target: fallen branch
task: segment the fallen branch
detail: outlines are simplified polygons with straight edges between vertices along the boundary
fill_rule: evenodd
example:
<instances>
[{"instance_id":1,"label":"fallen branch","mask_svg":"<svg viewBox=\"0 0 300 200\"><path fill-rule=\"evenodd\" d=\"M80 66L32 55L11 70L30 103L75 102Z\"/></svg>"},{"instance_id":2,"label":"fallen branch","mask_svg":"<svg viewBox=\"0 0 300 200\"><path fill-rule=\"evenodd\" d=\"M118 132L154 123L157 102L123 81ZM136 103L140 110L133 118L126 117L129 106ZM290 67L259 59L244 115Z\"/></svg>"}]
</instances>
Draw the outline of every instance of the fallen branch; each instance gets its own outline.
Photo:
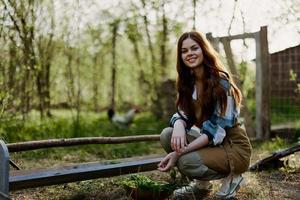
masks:
<instances>
[{"instance_id":1,"label":"fallen branch","mask_svg":"<svg viewBox=\"0 0 300 200\"><path fill-rule=\"evenodd\" d=\"M139 136L135 136L113 137L84 137L80 138L56 139L43 140L31 141L15 143L7 144L7 149L8 147L9 152L16 152L33 150L45 148L61 147L68 146L82 145L91 144L112 144L129 143L133 142L152 141L159 141L160 136L158 135L137 135Z\"/></svg>"},{"instance_id":2,"label":"fallen branch","mask_svg":"<svg viewBox=\"0 0 300 200\"><path fill-rule=\"evenodd\" d=\"M281 158L285 157L298 151L300 151L300 142L297 142L295 146L282 150L275 152L270 156L261 160L260 160L254 164L250 167L250 171L260 171L268 169L276 169L284 166L283 161L279 160Z\"/></svg>"}]
</instances>

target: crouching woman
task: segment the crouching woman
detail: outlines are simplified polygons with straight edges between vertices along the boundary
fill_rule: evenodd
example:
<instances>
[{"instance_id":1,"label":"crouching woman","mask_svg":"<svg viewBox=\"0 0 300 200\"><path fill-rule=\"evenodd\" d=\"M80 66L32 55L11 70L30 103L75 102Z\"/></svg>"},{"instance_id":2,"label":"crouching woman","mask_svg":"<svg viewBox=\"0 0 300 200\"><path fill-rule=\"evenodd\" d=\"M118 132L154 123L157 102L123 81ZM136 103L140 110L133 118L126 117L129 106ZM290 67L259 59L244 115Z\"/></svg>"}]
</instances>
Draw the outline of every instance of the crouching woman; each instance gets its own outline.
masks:
<instances>
[{"instance_id":1,"label":"crouching woman","mask_svg":"<svg viewBox=\"0 0 300 200\"><path fill-rule=\"evenodd\" d=\"M234 82L232 78L220 61L217 54L211 46L207 39L200 33L196 32L186 32L179 38L177 48L177 70L178 74L177 83L177 99L176 104L178 109L171 119L171 127L165 128L161 134L161 143L163 147L168 154L158 165L158 170L166 172L176 165L181 173L193 180L189 185L174 191L175 197L195 196L206 194L211 190L211 185L210 180L223 179L223 183L219 191L216 195L220 198L228 199L234 197L244 180L242 173L248 169L251 153L251 146L245 130L241 128L237 118L241 104L241 93Z\"/></svg>"}]
</instances>

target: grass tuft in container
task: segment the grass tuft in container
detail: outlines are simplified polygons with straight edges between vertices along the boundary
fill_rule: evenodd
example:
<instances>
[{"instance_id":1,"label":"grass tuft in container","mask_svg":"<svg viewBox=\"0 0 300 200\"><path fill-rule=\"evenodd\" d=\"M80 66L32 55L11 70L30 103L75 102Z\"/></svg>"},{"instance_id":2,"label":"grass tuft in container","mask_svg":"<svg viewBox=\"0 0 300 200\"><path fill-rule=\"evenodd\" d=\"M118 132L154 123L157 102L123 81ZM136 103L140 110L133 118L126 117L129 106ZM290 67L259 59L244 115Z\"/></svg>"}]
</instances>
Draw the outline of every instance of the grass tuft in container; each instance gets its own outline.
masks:
<instances>
[{"instance_id":1,"label":"grass tuft in container","mask_svg":"<svg viewBox=\"0 0 300 200\"><path fill-rule=\"evenodd\" d=\"M162 200L168 198L177 187L176 184L155 181L143 175L131 175L119 183L121 184L120 185L124 186L126 190L129 194L134 200Z\"/></svg>"}]
</instances>

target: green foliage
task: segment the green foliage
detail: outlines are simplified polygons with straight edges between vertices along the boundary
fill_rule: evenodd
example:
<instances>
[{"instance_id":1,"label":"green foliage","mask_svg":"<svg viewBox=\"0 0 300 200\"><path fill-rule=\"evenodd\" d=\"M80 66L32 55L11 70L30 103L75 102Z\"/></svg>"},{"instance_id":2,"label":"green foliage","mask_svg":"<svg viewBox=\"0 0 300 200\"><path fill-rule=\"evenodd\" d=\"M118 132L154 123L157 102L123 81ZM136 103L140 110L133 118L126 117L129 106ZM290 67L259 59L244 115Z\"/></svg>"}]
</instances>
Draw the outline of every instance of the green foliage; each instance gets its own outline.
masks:
<instances>
[{"instance_id":1,"label":"green foliage","mask_svg":"<svg viewBox=\"0 0 300 200\"><path fill-rule=\"evenodd\" d=\"M133 124L127 129L121 129L114 127L108 119L105 113L83 112L77 123L74 117L71 110L52 110L53 117L42 120L41 121L37 112L30 113L28 120L25 122L17 118L15 118L8 123L2 124L0 125L2 138L8 143L37 140L60 138L85 137L108 136L144 135L147 134L159 134L163 128L169 124L159 121L149 113L139 113L134 120ZM148 154L153 154L157 152L157 147L160 146L159 142L134 142L136 143L116 144L110 144L88 145L63 148L54 148L32 151L16 153L13 157L17 160L25 159L35 161L33 160L42 159L46 157L53 162L60 161L70 162L71 161L80 161L80 162L103 159L104 160L119 158L129 157Z\"/></svg>"},{"instance_id":2,"label":"green foliage","mask_svg":"<svg viewBox=\"0 0 300 200\"><path fill-rule=\"evenodd\" d=\"M238 69L240 82L242 86L242 89L241 87L244 97L244 98L250 99L254 99L255 97L255 68L249 63L245 61L240 62L237 67Z\"/></svg>"},{"instance_id":3,"label":"green foliage","mask_svg":"<svg viewBox=\"0 0 300 200\"><path fill-rule=\"evenodd\" d=\"M155 181L144 175L130 175L130 176L126 178L119 182L120 185L133 189L133 188L137 188L141 190L157 192L164 192L170 194L177 188L177 185L176 184L159 182Z\"/></svg>"},{"instance_id":4,"label":"green foliage","mask_svg":"<svg viewBox=\"0 0 300 200\"><path fill-rule=\"evenodd\" d=\"M3 138L5 134L5 128L3 127L9 127L13 125L15 120L15 117L13 113L9 112L7 112L8 107L10 107L11 97L9 94L2 91L0 91L0 139L4 139Z\"/></svg>"},{"instance_id":5,"label":"green foliage","mask_svg":"<svg viewBox=\"0 0 300 200\"><path fill-rule=\"evenodd\" d=\"M289 122L296 122L296 123L300 121L299 117L300 115L300 106L298 105L294 102L289 99L287 99L272 97L271 100L271 120L272 124L284 123Z\"/></svg>"},{"instance_id":6,"label":"green foliage","mask_svg":"<svg viewBox=\"0 0 300 200\"><path fill-rule=\"evenodd\" d=\"M290 77L290 81L296 81L297 79L297 73L295 73L293 69L290 69L289 73Z\"/></svg>"}]
</instances>

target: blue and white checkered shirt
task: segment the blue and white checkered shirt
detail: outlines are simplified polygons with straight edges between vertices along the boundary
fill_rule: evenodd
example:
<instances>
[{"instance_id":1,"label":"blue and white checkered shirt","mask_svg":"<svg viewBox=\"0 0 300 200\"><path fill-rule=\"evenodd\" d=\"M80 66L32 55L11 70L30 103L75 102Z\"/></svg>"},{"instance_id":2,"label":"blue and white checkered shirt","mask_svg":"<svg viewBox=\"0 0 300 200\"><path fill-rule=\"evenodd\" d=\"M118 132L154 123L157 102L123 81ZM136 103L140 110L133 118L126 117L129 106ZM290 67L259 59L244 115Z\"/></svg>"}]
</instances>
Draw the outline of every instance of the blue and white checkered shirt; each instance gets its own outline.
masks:
<instances>
[{"instance_id":1,"label":"blue and white checkered shirt","mask_svg":"<svg viewBox=\"0 0 300 200\"><path fill-rule=\"evenodd\" d=\"M215 109L210 119L203 122L201 127L200 128L200 132L207 135L211 144L216 145L221 144L226 135L226 133L225 128L229 128L234 126L235 125L237 121L237 117L239 116L240 110L236 107L235 102L233 98L230 94L230 83L227 81L229 80L221 79L220 83L227 91L227 104L226 111L224 116L221 116L221 113L220 108L218 102ZM173 127L176 121L176 120L181 119L187 122L188 122L188 118L183 111L179 109L171 118L170 123ZM193 99L197 99L196 90L194 90L193 95Z\"/></svg>"}]
</instances>

